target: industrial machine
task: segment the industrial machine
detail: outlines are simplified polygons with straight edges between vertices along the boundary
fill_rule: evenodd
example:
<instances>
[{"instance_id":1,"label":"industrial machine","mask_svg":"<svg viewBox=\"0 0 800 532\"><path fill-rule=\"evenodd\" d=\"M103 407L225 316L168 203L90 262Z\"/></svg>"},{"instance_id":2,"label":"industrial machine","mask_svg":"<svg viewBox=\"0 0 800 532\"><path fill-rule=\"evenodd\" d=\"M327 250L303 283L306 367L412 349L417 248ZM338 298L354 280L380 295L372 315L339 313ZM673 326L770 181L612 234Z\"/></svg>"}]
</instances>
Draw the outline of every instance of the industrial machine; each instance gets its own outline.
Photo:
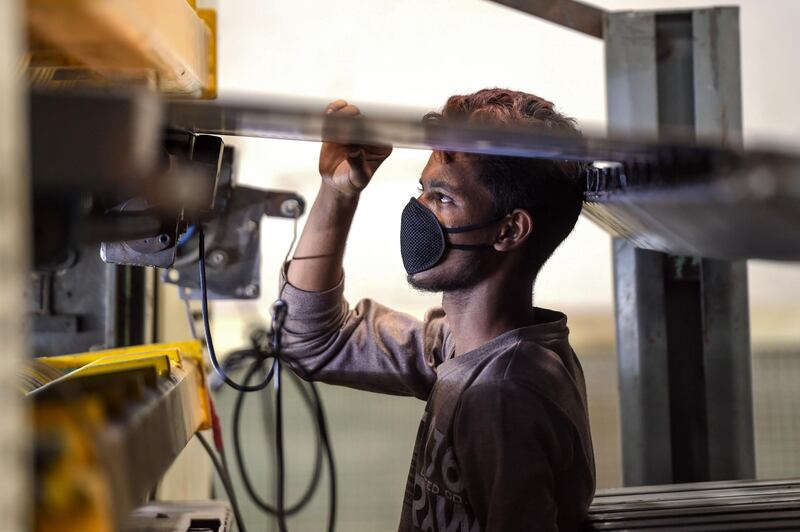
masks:
<instances>
[{"instance_id":1,"label":"industrial machine","mask_svg":"<svg viewBox=\"0 0 800 532\"><path fill-rule=\"evenodd\" d=\"M214 501L196 501L190 504L152 501L154 489L191 438L200 437L214 461L224 457L219 428L208 391L202 341L159 344L157 285L162 282L179 286L181 297L255 299L260 293L260 221L264 215L297 219L304 211L304 200L293 192L260 190L237 185L234 152L218 137L171 126L163 117L167 98L210 99L216 94L216 13L185 0L77 2L33 0L24 4L24 17L30 32L21 63L26 82L31 194L30 287L26 290L32 334L32 358L21 366L18 386L32 415L33 527L37 530L164 530L232 530L234 521L244 530L237 507ZM215 427L213 448L198 434ZM202 279L197 264L204 264Z\"/></svg>"}]
</instances>

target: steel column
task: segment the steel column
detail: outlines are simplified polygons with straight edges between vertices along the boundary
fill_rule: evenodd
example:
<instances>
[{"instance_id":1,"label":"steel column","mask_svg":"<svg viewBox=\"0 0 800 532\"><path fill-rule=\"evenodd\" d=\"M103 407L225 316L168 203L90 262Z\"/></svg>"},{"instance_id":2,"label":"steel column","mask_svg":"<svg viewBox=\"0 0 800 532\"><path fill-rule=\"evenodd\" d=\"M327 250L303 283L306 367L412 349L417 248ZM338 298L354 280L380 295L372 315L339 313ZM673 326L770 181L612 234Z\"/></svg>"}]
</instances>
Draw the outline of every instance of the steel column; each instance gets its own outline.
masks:
<instances>
[{"instance_id":1,"label":"steel column","mask_svg":"<svg viewBox=\"0 0 800 532\"><path fill-rule=\"evenodd\" d=\"M627 241L615 240L614 251L623 464L623 478L626 485L746 478L755 476L746 270L745 263L673 256L637 249ZM737 145L741 137L741 94L740 89L738 11L735 7L694 11L653 13L628 12L609 14L606 25L609 128L612 132L701 139Z\"/></svg>"},{"instance_id":2,"label":"steel column","mask_svg":"<svg viewBox=\"0 0 800 532\"><path fill-rule=\"evenodd\" d=\"M663 310L664 298L664 284L651 281L662 276L662 254L637 248L625 240L615 238L613 242L614 259L616 324L618 359L623 480L625 485L668 483L672 480L672 466L669 388L666 376L669 372L666 339L666 322Z\"/></svg>"}]
</instances>

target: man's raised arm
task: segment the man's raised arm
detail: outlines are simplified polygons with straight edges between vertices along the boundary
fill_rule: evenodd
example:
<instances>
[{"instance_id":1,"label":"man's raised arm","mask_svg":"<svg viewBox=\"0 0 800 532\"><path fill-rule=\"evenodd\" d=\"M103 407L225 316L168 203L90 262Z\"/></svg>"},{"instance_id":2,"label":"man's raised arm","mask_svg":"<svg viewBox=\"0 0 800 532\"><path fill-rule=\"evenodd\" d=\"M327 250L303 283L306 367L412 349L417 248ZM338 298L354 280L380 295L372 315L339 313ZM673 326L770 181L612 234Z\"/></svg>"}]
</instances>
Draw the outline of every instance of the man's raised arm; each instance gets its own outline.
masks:
<instances>
[{"instance_id":1,"label":"man's raised arm","mask_svg":"<svg viewBox=\"0 0 800 532\"><path fill-rule=\"evenodd\" d=\"M441 359L443 315L435 315L422 322L411 316L391 310L371 300L362 300L351 310L344 297L342 261L349 231L361 191L367 186L375 171L391 152L391 147L354 146L324 142L321 150L319 166L322 179L319 193L312 207L293 258L282 280L281 295L289 307L283 330L283 353L291 365L301 364L304 370L300 375L319 381L389 394L410 395L426 400L435 379L434 363ZM354 116L359 114L358 109L341 100L332 103L325 112Z\"/></svg>"},{"instance_id":2,"label":"man's raised arm","mask_svg":"<svg viewBox=\"0 0 800 532\"><path fill-rule=\"evenodd\" d=\"M342 278L342 262L347 239L361 191L365 188L380 165L391 154L391 147L344 145L324 141L321 149L319 167L322 180L319 192L310 212L287 273L289 283L295 287L306 291L319 292L335 287ZM326 114L335 114L347 116L356 116L360 114L358 108L338 99L327 107Z\"/></svg>"}]
</instances>

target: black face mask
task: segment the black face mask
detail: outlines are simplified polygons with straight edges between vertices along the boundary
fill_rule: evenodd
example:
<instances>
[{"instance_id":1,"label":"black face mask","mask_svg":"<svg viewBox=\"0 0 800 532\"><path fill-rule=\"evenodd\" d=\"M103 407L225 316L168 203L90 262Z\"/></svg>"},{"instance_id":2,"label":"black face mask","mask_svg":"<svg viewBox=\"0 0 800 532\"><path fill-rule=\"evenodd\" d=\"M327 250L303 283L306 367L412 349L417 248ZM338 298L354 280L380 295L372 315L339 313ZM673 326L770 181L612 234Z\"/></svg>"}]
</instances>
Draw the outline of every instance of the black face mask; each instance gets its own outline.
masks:
<instances>
[{"instance_id":1,"label":"black face mask","mask_svg":"<svg viewBox=\"0 0 800 532\"><path fill-rule=\"evenodd\" d=\"M447 249L467 250L471 251L493 249L493 245L484 244L472 245L458 245L449 243L446 234L469 232L489 226L500 221L503 217L486 222L458 227L444 227L438 220L433 212L427 208L415 198L412 198L402 212L400 241L401 245L401 254L404 266L408 274L415 274L432 268L438 264L444 256Z\"/></svg>"}]
</instances>

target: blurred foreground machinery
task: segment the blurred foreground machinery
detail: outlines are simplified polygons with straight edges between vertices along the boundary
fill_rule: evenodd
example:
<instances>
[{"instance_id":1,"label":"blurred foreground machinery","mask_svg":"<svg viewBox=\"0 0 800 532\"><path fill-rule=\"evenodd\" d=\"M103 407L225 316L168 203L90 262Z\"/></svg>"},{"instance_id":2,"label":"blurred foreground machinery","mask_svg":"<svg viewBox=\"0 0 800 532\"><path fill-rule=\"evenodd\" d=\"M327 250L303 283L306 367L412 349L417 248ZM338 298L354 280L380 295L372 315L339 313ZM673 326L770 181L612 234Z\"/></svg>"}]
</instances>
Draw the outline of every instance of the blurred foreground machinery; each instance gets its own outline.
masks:
<instances>
[{"instance_id":1,"label":"blurred foreground machinery","mask_svg":"<svg viewBox=\"0 0 800 532\"><path fill-rule=\"evenodd\" d=\"M260 221L265 214L295 219L303 213L304 201L292 192L256 190L236 183L234 150L218 136L196 134L167 123L164 110L168 99L208 99L216 97L216 13L186 0L27 0L8 16L15 26L29 29L27 46L16 58L28 90L15 86L18 109L27 109L24 145L30 165L30 231L20 228L14 238L27 243L31 280L26 294L34 357L21 365L17 387L32 418L33 490L33 528L42 531L129 531L160 529L233 531L233 515L227 503L206 500L183 503L152 500L156 489L170 465L198 431L210 429L214 420L200 341L159 344L158 283L178 284L182 298L196 297L198 252L196 233L201 223L205 230L209 297L255 299L260 294Z\"/></svg>"},{"instance_id":2,"label":"blurred foreground machinery","mask_svg":"<svg viewBox=\"0 0 800 532\"><path fill-rule=\"evenodd\" d=\"M80 354L32 359L22 370L19 386L31 401L34 421L35 503L37 530L75 531L137 529L128 524L131 512L144 502L167 468L197 431L211 428L212 415L203 366L202 346L198 340L171 344L155 344ZM227 530L232 519L230 509L223 507L216 530Z\"/></svg>"}]
</instances>

